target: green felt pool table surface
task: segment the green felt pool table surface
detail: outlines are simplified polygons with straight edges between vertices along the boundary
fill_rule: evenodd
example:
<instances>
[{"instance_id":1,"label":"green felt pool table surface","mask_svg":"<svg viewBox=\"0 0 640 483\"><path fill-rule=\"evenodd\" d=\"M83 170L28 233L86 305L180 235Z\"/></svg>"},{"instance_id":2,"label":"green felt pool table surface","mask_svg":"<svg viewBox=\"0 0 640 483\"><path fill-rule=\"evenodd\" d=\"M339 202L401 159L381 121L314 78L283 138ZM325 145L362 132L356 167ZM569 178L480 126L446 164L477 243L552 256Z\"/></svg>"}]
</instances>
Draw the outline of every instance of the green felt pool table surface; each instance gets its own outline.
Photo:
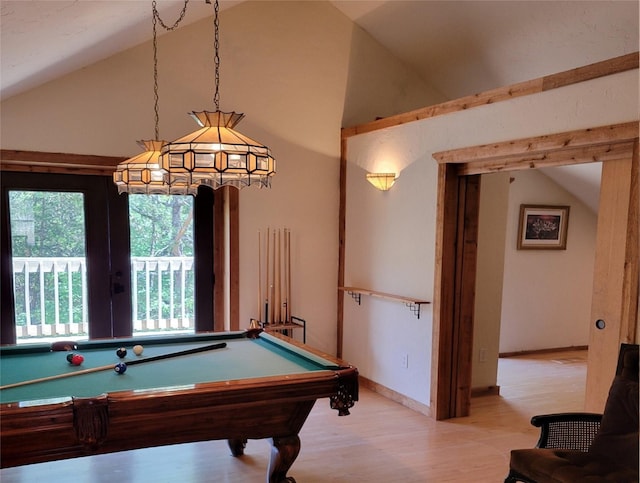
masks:
<instances>
[{"instance_id":1,"label":"green felt pool table surface","mask_svg":"<svg viewBox=\"0 0 640 483\"><path fill-rule=\"evenodd\" d=\"M33 379L80 371L96 367L138 360L223 342L228 345L224 348L130 366L124 374L118 374L113 370L108 370L48 381L7 389L0 391L0 403L68 397L89 397L111 392L129 390L144 390L209 382L294 374L310 371L333 370L338 368L337 364L264 333L256 339L248 339L241 332L167 338L148 338L126 339L110 341L78 342L79 349L72 351L86 358L80 366L73 366L66 360L67 352L51 352L48 345L25 346L2 350L0 386ZM142 356L136 356L131 349L137 344L143 345L144 349ZM127 356L122 359L116 356L116 350L121 347L127 348Z\"/></svg>"},{"instance_id":2,"label":"green felt pool table surface","mask_svg":"<svg viewBox=\"0 0 640 483\"><path fill-rule=\"evenodd\" d=\"M331 407L346 416L358 397L358 370L337 358L319 352L278 334L258 332L242 332L78 342L76 351L86 359L80 366L73 366L67 360L68 352L50 351L49 345L12 346L0 348L1 386L104 366L104 370L9 388L0 389L0 464L5 467L155 446L227 438L233 456L241 456L248 439L268 438L272 446L267 478L270 483L295 481L286 474L300 451L299 432L317 399L329 398ZM122 375L112 369L119 362L132 362L222 343L225 347L166 359L131 364ZM115 351L121 347L127 348L127 357L119 359ZM142 355L136 356L131 349L140 343L144 348Z\"/></svg>"}]
</instances>

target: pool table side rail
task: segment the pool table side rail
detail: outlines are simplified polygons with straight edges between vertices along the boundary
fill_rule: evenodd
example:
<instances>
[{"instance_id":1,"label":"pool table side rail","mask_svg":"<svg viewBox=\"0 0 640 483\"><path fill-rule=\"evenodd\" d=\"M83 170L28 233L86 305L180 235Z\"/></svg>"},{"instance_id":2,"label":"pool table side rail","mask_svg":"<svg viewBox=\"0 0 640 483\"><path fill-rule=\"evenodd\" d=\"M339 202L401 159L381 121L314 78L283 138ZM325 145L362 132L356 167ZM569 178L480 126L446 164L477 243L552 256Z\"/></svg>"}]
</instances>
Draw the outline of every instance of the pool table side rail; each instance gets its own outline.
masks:
<instances>
[{"instance_id":1,"label":"pool table side rail","mask_svg":"<svg viewBox=\"0 0 640 483\"><path fill-rule=\"evenodd\" d=\"M76 345L78 351L111 348L121 346L128 347L139 344L144 346L147 345L169 345L177 343L175 337L171 336L153 336L126 338L97 339L89 340L67 341ZM181 343L204 343L218 340L222 341L247 338L247 331L234 331L230 332L210 332L194 334L178 334ZM32 353L51 352L52 343L39 343L28 343L16 345L10 345L0 346L0 356L4 356L23 355Z\"/></svg>"},{"instance_id":2,"label":"pool table side rail","mask_svg":"<svg viewBox=\"0 0 640 483\"><path fill-rule=\"evenodd\" d=\"M294 346L315 356L330 362L340 368L353 367L347 362L330 354L326 353L302 343L292 338L276 332L271 332L269 333L260 334L270 338L277 339Z\"/></svg>"},{"instance_id":3,"label":"pool table side rail","mask_svg":"<svg viewBox=\"0 0 640 483\"><path fill-rule=\"evenodd\" d=\"M347 391L357 401L358 370L351 367L334 371L318 371L308 374L294 374L283 378L278 376L200 384L144 391L123 391L92 398L77 398L69 402L22 407L14 403L0 405L2 413L0 466L6 467L81 456L148 447L217 439L257 439L298 433L317 398L333 398L341 391ZM79 407L90 411L89 427L79 427Z\"/></svg>"}]
</instances>

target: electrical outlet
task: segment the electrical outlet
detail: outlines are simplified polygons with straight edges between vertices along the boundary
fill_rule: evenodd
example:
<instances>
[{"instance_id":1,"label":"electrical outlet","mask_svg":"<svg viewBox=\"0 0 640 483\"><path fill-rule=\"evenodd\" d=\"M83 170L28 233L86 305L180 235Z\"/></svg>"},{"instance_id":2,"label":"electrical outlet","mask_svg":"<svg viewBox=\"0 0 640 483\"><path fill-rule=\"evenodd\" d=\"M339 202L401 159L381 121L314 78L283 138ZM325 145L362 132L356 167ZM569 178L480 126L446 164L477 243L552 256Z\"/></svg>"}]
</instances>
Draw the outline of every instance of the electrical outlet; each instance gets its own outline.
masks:
<instances>
[{"instance_id":1,"label":"electrical outlet","mask_svg":"<svg viewBox=\"0 0 640 483\"><path fill-rule=\"evenodd\" d=\"M409 363L408 359L408 355L407 353L403 353L401 359L401 364L403 368L408 368Z\"/></svg>"},{"instance_id":2,"label":"electrical outlet","mask_svg":"<svg viewBox=\"0 0 640 483\"><path fill-rule=\"evenodd\" d=\"M487 349L485 348L481 348L479 351L479 362L483 363L487 361Z\"/></svg>"}]
</instances>

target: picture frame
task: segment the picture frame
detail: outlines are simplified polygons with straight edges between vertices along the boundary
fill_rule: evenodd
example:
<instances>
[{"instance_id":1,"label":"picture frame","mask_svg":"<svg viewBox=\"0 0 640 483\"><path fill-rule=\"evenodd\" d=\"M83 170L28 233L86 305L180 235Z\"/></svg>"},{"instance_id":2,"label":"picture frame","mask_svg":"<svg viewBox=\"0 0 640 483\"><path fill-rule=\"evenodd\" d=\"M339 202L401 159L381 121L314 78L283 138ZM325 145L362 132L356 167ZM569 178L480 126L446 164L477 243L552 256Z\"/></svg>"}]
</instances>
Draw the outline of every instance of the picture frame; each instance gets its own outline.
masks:
<instances>
[{"instance_id":1,"label":"picture frame","mask_svg":"<svg viewBox=\"0 0 640 483\"><path fill-rule=\"evenodd\" d=\"M520 210L517 248L519 250L535 249L538 250L566 250L568 225L570 206L560 205L538 205L520 204Z\"/></svg>"}]
</instances>

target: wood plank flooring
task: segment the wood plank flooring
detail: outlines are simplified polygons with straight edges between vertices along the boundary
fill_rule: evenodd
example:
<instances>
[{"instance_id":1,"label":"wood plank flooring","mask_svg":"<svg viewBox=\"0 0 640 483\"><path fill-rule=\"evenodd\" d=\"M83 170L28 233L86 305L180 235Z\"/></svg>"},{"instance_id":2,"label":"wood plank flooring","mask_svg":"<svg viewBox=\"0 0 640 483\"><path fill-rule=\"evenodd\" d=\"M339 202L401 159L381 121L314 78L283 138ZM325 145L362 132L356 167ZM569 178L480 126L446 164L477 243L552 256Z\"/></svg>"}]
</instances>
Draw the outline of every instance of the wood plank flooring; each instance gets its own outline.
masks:
<instances>
[{"instance_id":1,"label":"wood plank flooring","mask_svg":"<svg viewBox=\"0 0 640 483\"><path fill-rule=\"evenodd\" d=\"M533 447L539 431L528 423L533 414L583 410L586 373L587 351L566 352L513 357L500 360L498 381L502 395L473 398L470 417L437 422L367 390L362 390L361 399L348 417L338 417L326 400L318 401L301 432L302 449L289 474L300 483L385 483L396 482L479 483L502 482L507 472L510 448ZM245 483L265 481L270 449L267 441L249 441L245 456L238 458L231 457L225 441L214 441L132 451L0 470L1 483L26 483L44 481L91 483Z\"/></svg>"}]
</instances>

